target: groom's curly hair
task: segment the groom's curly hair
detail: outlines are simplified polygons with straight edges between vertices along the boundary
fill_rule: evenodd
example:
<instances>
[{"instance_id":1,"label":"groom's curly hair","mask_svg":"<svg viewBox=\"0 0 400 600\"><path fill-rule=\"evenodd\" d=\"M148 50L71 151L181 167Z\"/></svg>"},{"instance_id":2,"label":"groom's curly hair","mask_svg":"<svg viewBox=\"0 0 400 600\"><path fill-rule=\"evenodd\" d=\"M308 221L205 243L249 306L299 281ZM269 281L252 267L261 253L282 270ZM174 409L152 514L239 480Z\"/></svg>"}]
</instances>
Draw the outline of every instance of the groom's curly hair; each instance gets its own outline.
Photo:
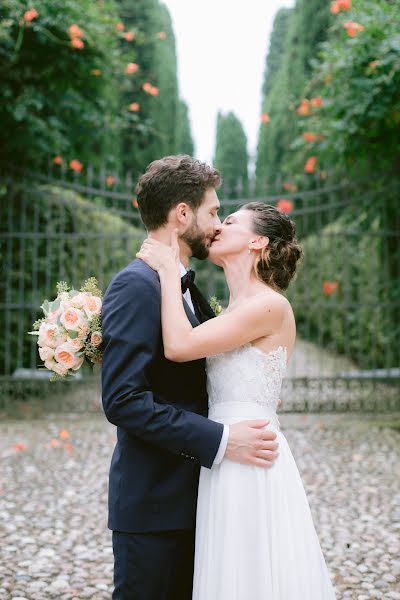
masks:
<instances>
[{"instance_id":1,"label":"groom's curly hair","mask_svg":"<svg viewBox=\"0 0 400 600\"><path fill-rule=\"evenodd\" d=\"M187 155L172 155L164 157L149 164L145 172L139 179L136 189L138 206L142 220L148 231L154 230L166 224L170 210L181 202L187 203L194 212L201 206L205 192L211 188L217 189L221 182L221 177L218 170L206 164Z\"/></svg>"}]
</instances>

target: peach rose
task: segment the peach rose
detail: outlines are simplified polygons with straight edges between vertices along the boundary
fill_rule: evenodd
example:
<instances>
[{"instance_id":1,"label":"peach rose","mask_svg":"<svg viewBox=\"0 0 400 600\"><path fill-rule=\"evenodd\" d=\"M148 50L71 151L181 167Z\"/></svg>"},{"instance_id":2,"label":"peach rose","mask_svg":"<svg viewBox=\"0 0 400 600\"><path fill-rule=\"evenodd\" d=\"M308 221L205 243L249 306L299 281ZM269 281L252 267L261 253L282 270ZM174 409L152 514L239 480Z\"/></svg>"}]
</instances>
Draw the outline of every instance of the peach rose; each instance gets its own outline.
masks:
<instances>
[{"instance_id":1,"label":"peach rose","mask_svg":"<svg viewBox=\"0 0 400 600\"><path fill-rule=\"evenodd\" d=\"M72 369L76 366L77 362L82 357L77 357L75 353L76 351L72 344L68 341L58 346L55 352L55 358L57 362L64 367L68 369Z\"/></svg>"},{"instance_id":2,"label":"peach rose","mask_svg":"<svg viewBox=\"0 0 400 600\"><path fill-rule=\"evenodd\" d=\"M43 347L56 348L57 346L58 340L62 334L58 326L53 323L43 322L40 326L38 340L38 346Z\"/></svg>"},{"instance_id":3,"label":"peach rose","mask_svg":"<svg viewBox=\"0 0 400 600\"><path fill-rule=\"evenodd\" d=\"M69 307L62 314L60 319L61 323L65 328L66 330L71 331L77 331L86 321L85 317L81 310L73 307Z\"/></svg>"},{"instance_id":4,"label":"peach rose","mask_svg":"<svg viewBox=\"0 0 400 600\"><path fill-rule=\"evenodd\" d=\"M100 345L102 341L102 337L101 333L96 331L91 334L91 345L92 343L95 347L96 346Z\"/></svg>"},{"instance_id":5,"label":"peach rose","mask_svg":"<svg viewBox=\"0 0 400 600\"><path fill-rule=\"evenodd\" d=\"M39 354L42 361L44 361L49 360L54 358L54 349L49 347L39 347Z\"/></svg>"},{"instance_id":6,"label":"peach rose","mask_svg":"<svg viewBox=\"0 0 400 600\"><path fill-rule=\"evenodd\" d=\"M83 307L86 314L89 318L96 314L100 314L102 302L100 298L96 296L88 295L87 294L85 302L84 307Z\"/></svg>"}]
</instances>

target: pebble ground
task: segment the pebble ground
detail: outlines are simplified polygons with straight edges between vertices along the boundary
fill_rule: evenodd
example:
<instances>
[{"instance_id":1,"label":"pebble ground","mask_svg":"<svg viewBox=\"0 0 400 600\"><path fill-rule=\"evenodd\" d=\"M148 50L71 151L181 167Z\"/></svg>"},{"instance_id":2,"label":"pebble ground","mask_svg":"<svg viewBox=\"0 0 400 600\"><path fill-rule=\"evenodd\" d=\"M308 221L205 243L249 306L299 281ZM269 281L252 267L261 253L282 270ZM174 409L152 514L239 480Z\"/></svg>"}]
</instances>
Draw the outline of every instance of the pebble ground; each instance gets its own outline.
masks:
<instances>
[{"instance_id":1,"label":"pebble ground","mask_svg":"<svg viewBox=\"0 0 400 600\"><path fill-rule=\"evenodd\" d=\"M0 424L0 600L79 600L89 598L99 600L111 598L113 563L111 535L106 526L108 470L115 439L115 430L102 415L58 415L40 419L7 421ZM388 427L377 426L373 421L357 416L331 416L283 415L281 422L304 481L320 540L337 593L337 599L368 599L400 600L400 433Z\"/></svg>"}]
</instances>

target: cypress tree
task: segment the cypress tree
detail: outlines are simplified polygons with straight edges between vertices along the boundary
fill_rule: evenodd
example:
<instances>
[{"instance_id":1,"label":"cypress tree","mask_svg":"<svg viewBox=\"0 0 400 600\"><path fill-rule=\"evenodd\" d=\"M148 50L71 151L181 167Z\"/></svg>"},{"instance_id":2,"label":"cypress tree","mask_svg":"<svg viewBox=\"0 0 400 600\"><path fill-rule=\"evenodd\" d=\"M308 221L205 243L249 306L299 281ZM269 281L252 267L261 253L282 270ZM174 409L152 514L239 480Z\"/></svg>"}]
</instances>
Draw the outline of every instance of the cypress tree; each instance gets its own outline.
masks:
<instances>
[{"instance_id":1,"label":"cypress tree","mask_svg":"<svg viewBox=\"0 0 400 600\"><path fill-rule=\"evenodd\" d=\"M129 0L120 0L120 14L126 29L135 33L134 47L136 52L136 61L139 66L137 73L130 77L123 92L123 102L126 111L131 103L139 103L139 111L131 113L129 125L124 132L123 145L124 168L132 171L135 176L142 172L149 162L168 154L173 154L177 147L177 127L179 120L179 103L175 41L170 15L167 8L157 0L136 0L134 4ZM143 84L149 84L154 93L143 90Z\"/></svg>"},{"instance_id":2,"label":"cypress tree","mask_svg":"<svg viewBox=\"0 0 400 600\"><path fill-rule=\"evenodd\" d=\"M304 94L312 69L311 62L317 53L319 43L326 39L330 19L329 4L324 0L297 0L295 9L283 9L278 12L274 24L263 89L265 94L263 101L263 111L269 115L270 121L260 128L256 173L256 187L259 194L273 190L280 191L280 179L286 175L290 175L292 156L291 145L298 133L298 120L296 110Z\"/></svg>"},{"instance_id":3,"label":"cypress tree","mask_svg":"<svg viewBox=\"0 0 400 600\"><path fill-rule=\"evenodd\" d=\"M235 116L233 112L229 112L226 116L218 112L217 121L216 142L215 157L214 161L215 165L221 172L223 180L221 197L235 198L248 195L248 165L247 138L240 120Z\"/></svg>"},{"instance_id":4,"label":"cypress tree","mask_svg":"<svg viewBox=\"0 0 400 600\"><path fill-rule=\"evenodd\" d=\"M188 108L186 103L182 100L180 100L178 108L178 120L177 124L176 147L176 154L187 154L193 157L194 153L194 145L192 137Z\"/></svg>"}]
</instances>

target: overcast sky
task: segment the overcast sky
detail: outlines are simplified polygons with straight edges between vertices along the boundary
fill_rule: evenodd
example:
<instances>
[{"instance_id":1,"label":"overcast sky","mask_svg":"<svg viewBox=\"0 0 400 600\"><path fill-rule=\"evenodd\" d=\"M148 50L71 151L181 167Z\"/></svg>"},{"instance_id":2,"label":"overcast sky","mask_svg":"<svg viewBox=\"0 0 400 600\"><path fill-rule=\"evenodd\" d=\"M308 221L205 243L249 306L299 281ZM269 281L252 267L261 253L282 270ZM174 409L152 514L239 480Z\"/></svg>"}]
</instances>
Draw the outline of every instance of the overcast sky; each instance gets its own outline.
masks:
<instances>
[{"instance_id":1,"label":"overcast sky","mask_svg":"<svg viewBox=\"0 0 400 600\"><path fill-rule=\"evenodd\" d=\"M253 156L256 148L261 109L261 92L264 64L274 17L279 8L293 6L293 0L217 0L162 0L168 8L171 15L176 39L180 93L189 106L192 130L196 148L196 157L211 163L214 155L216 119L218 110L234 112L242 122L248 138L248 149Z\"/></svg>"}]
</instances>

